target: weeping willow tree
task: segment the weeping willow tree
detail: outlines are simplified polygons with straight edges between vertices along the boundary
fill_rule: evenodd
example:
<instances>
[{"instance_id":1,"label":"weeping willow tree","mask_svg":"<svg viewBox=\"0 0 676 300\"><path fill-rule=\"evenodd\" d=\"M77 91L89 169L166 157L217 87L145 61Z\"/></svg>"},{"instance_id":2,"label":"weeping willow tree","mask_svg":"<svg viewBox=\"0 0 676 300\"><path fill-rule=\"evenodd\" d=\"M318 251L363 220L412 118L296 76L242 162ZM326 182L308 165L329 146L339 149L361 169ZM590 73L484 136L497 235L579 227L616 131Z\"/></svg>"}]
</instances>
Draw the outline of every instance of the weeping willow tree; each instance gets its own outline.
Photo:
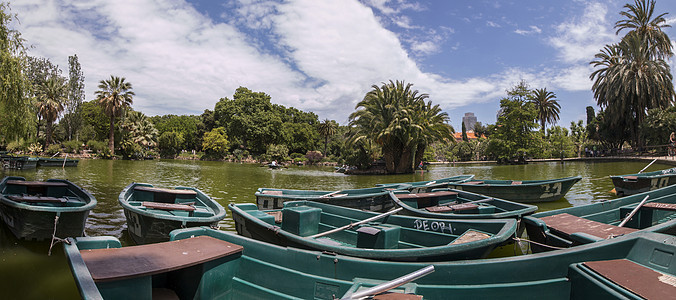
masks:
<instances>
[{"instance_id":1,"label":"weeping willow tree","mask_svg":"<svg viewBox=\"0 0 676 300\"><path fill-rule=\"evenodd\" d=\"M432 105L431 101L424 101L430 96L412 89L412 84L401 81L391 81L380 86L375 85L356 106L356 111L351 114L349 123L350 131L347 143L355 144L373 142L380 146L386 169L388 173L411 173L416 165L420 162L427 146L433 142L444 139L452 140L451 136L453 129L447 123L449 119L447 114L441 111L440 105Z\"/></svg>"},{"instance_id":2,"label":"weeping willow tree","mask_svg":"<svg viewBox=\"0 0 676 300\"><path fill-rule=\"evenodd\" d=\"M17 16L9 13L9 5L5 3L0 3L0 135L5 141L10 140L14 140L26 136L34 124L35 121L31 114L30 100L27 96L30 85L22 73L27 56L25 52L24 41L19 31L10 28L11 20Z\"/></svg>"}]
</instances>

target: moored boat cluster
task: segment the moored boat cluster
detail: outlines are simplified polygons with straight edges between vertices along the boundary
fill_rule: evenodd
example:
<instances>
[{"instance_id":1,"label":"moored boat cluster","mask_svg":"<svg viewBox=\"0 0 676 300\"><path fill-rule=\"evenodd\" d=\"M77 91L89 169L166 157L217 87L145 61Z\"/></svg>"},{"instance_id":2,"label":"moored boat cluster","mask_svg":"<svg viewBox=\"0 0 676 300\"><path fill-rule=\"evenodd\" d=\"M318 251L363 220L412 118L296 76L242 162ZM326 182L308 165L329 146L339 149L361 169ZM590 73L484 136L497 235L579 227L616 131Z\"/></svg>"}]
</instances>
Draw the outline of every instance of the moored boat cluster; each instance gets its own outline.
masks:
<instances>
[{"instance_id":1,"label":"moored boat cluster","mask_svg":"<svg viewBox=\"0 0 676 300\"><path fill-rule=\"evenodd\" d=\"M187 187L164 188L133 182L123 189L118 199L127 221L127 229L136 246L123 247L115 237L84 237L86 218L97 202L89 192L66 180L28 181L20 177L6 177L0 183L0 216L14 235L21 239L54 241L56 237L68 237L63 246L83 299L148 299L167 296L183 299L358 299L389 296L415 299L490 298L518 295L527 298L671 298L676 291L676 256L676 186L670 181L676 170L668 170L611 177L617 192L625 197L591 204L538 213L534 203L561 199L581 177L529 181L481 180L465 175L427 181L379 185L374 188L331 191L318 191L260 188L255 194L255 202L228 205L237 233L218 230L218 222L226 216L225 208L198 189ZM531 254L500 258L486 258L494 248L511 243L528 243Z\"/></svg>"}]
</instances>

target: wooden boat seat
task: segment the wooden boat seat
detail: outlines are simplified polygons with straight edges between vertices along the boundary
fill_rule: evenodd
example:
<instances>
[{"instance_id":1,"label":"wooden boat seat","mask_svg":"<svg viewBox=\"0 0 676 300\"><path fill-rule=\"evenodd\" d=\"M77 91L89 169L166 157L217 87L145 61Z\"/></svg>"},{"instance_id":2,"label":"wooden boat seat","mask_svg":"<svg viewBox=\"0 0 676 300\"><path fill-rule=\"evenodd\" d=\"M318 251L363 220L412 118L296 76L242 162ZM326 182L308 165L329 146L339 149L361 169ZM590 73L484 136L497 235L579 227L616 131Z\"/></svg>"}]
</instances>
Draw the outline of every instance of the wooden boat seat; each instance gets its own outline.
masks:
<instances>
[{"instance_id":1,"label":"wooden boat seat","mask_svg":"<svg viewBox=\"0 0 676 300\"><path fill-rule=\"evenodd\" d=\"M569 236L574 233L585 233L604 239L606 239L637 231L637 229L616 226L582 218L565 213L539 218L546 223L548 228L553 231L566 236Z\"/></svg>"},{"instance_id":2,"label":"wooden boat seat","mask_svg":"<svg viewBox=\"0 0 676 300\"><path fill-rule=\"evenodd\" d=\"M511 185L518 185L522 184L522 181L513 181L512 180Z\"/></svg>"},{"instance_id":3,"label":"wooden boat seat","mask_svg":"<svg viewBox=\"0 0 676 300\"><path fill-rule=\"evenodd\" d=\"M196 196L197 192L193 190L179 189L158 188L154 187L142 186L137 186L133 189L137 191L142 191L156 193L170 194L177 195L183 195Z\"/></svg>"},{"instance_id":4,"label":"wooden boat seat","mask_svg":"<svg viewBox=\"0 0 676 300\"><path fill-rule=\"evenodd\" d=\"M476 185L485 183L482 181L469 181L467 182L462 183L464 184L471 185Z\"/></svg>"},{"instance_id":5,"label":"wooden boat seat","mask_svg":"<svg viewBox=\"0 0 676 300\"><path fill-rule=\"evenodd\" d=\"M68 198L62 198L42 196L29 196L9 195L11 196L7 196L7 198L16 202L42 203L64 203L68 202Z\"/></svg>"},{"instance_id":6,"label":"wooden boat seat","mask_svg":"<svg viewBox=\"0 0 676 300\"><path fill-rule=\"evenodd\" d=\"M262 194L269 195L274 195L279 196L283 195L283 191L268 190L264 190L263 192L262 190Z\"/></svg>"},{"instance_id":7,"label":"wooden boat seat","mask_svg":"<svg viewBox=\"0 0 676 300\"><path fill-rule=\"evenodd\" d=\"M282 223L283 217L283 212L281 211L272 211L270 212L265 212L269 215L273 216L274 218L275 223L278 224Z\"/></svg>"},{"instance_id":8,"label":"wooden boat seat","mask_svg":"<svg viewBox=\"0 0 676 300\"><path fill-rule=\"evenodd\" d=\"M398 194L394 194L400 199L405 199L424 198L431 198L440 197L451 196L455 196L459 193L456 192L448 191L440 191L436 192L420 193Z\"/></svg>"},{"instance_id":9,"label":"wooden boat seat","mask_svg":"<svg viewBox=\"0 0 676 300\"><path fill-rule=\"evenodd\" d=\"M102 282L120 280L152 275L185 268L242 252L243 247L231 243L207 236L199 236L194 238L153 244L116 248L81 250L81 255L95 282Z\"/></svg>"},{"instance_id":10,"label":"wooden boat seat","mask_svg":"<svg viewBox=\"0 0 676 300\"><path fill-rule=\"evenodd\" d=\"M636 181L638 180L638 176L623 176L622 178L626 181Z\"/></svg>"},{"instance_id":11,"label":"wooden boat seat","mask_svg":"<svg viewBox=\"0 0 676 300\"><path fill-rule=\"evenodd\" d=\"M18 185L22 186L39 187L68 187L68 184L61 182L39 181L34 181L12 180L8 180L6 183L9 185Z\"/></svg>"},{"instance_id":12,"label":"wooden boat seat","mask_svg":"<svg viewBox=\"0 0 676 300\"><path fill-rule=\"evenodd\" d=\"M449 244L451 245L462 244L466 243L473 242L489 238L492 235L471 229L469 229L459 237L454 240Z\"/></svg>"},{"instance_id":13,"label":"wooden boat seat","mask_svg":"<svg viewBox=\"0 0 676 300\"><path fill-rule=\"evenodd\" d=\"M673 298L676 293L676 277L653 270L626 259L617 259L615 260L584 262L583 265L616 284L646 299L668 299Z\"/></svg>"},{"instance_id":14,"label":"wooden boat seat","mask_svg":"<svg viewBox=\"0 0 676 300\"><path fill-rule=\"evenodd\" d=\"M195 211L196 208L193 206L182 204L174 204L168 203L152 202L144 201L141 205L147 208L165 210L175 210L188 211L190 212Z\"/></svg>"},{"instance_id":15,"label":"wooden boat seat","mask_svg":"<svg viewBox=\"0 0 676 300\"><path fill-rule=\"evenodd\" d=\"M652 202L648 202L650 203L646 203L640 208L645 209L650 209L663 210L676 211L676 204L664 203Z\"/></svg>"},{"instance_id":16,"label":"wooden boat seat","mask_svg":"<svg viewBox=\"0 0 676 300\"><path fill-rule=\"evenodd\" d=\"M478 208L478 205L469 203L463 203L459 204L438 206L435 206L425 207L425 209L431 212L444 212L459 211L470 210Z\"/></svg>"}]
</instances>

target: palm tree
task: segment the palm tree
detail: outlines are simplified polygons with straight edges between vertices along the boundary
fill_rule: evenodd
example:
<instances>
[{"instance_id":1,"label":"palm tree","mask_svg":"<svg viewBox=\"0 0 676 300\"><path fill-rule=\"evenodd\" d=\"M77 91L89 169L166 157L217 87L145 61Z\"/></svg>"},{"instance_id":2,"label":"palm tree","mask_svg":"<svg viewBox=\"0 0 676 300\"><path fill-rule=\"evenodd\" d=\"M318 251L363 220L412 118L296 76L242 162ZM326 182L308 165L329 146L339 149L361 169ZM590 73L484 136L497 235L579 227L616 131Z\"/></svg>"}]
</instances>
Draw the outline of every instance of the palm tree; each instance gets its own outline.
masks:
<instances>
[{"instance_id":1,"label":"palm tree","mask_svg":"<svg viewBox=\"0 0 676 300\"><path fill-rule=\"evenodd\" d=\"M106 80L101 80L98 87L100 89L94 93L98 96L96 99L103 108L105 113L110 117L109 148L112 156L114 154L114 126L115 118L119 116L127 108L133 103L132 97L136 94L132 91L131 92L132 87L131 83L125 82L125 78L116 77L111 75L110 79Z\"/></svg>"},{"instance_id":2,"label":"palm tree","mask_svg":"<svg viewBox=\"0 0 676 300\"><path fill-rule=\"evenodd\" d=\"M325 119L318 124L318 130L319 134L325 138L324 155L325 157L327 154L327 150L328 138L332 136L336 133L336 123L328 119Z\"/></svg>"},{"instance_id":3,"label":"palm tree","mask_svg":"<svg viewBox=\"0 0 676 300\"><path fill-rule=\"evenodd\" d=\"M136 111L131 111L127 113L123 126L128 133L131 141L145 148L151 148L157 146L157 137L158 131L150 120L143 113Z\"/></svg>"},{"instance_id":4,"label":"palm tree","mask_svg":"<svg viewBox=\"0 0 676 300\"><path fill-rule=\"evenodd\" d=\"M66 86L62 80L54 76L45 81L45 83L38 95L36 104L39 116L47 122L46 129L46 134L45 149L51 142L53 122L58 118L60 114L64 109L63 103L66 101Z\"/></svg>"},{"instance_id":5,"label":"palm tree","mask_svg":"<svg viewBox=\"0 0 676 300\"><path fill-rule=\"evenodd\" d=\"M444 136L450 131L447 122L448 118L447 114L442 113L438 105L432 106L430 102L426 104L427 94L421 94L416 90L412 90L412 84L406 84L402 81L390 82L381 86L375 85L356 106L357 110L350 115L350 136L348 141L354 144L361 141L371 140L381 146L383 155L388 173L409 173L413 171L417 158L422 156L420 149L424 150L427 144Z\"/></svg>"},{"instance_id":6,"label":"palm tree","mask_svg":"<svg viewBox=\"0 0 676 300\"><path fill-rule=\"evenodd\" d=\"M535 106L538 111L538 119L541 125L541 129L544 134L545 128L546 123L554 124L558 119L559 121L560 105L556 99L556 95L552 92L547 90L546 88L532 90L533 91L530 102L534 103Z\"/></svg>"},{"instance_id":7,"label":"palm tree","mask_svg":"<svg viewBox=\"0 0 676 300\"><path fill-rule=\"evenodd\" d=\"M635 0L633 4L625 4L626 11L621 12L619 14L627 18L616 22L615 27L617 29L616 34L625 29L630 30L623 39L629 38L634 35L640 36L646 39L649 44L650 54L650 58L668 58L672 56L672 45L668 36L661 28L671 27L666 21L665 16L669 13L663 13L653 18L655 2L654 0Z\"/></svg>"}]
</instances>

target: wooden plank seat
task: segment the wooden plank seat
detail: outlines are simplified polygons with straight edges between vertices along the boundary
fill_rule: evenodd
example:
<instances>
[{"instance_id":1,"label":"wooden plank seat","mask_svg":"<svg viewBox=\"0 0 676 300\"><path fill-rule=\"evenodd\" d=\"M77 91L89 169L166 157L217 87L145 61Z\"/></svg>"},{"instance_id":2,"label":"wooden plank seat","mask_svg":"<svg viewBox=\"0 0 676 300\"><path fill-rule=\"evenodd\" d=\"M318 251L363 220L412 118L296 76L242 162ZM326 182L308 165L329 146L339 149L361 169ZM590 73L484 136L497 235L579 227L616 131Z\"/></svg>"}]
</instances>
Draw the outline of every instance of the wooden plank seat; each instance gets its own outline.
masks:
<instances>
[{"instance_id":1,"label":"wooden plank seat","mask_svg":"<svg viewBox=\"0 0 676 300\"><path fill-rule=\"evenodd\" d=\"M188 211L190 212L195 211L196 207L184 204L178 204L166 203L154 202L144 201L141 205L147 208L163 210L175 210Z\"/></svg>"},{"instance_id":2,"label":"wooden plank seat","mask_svg":"<svg viewBox=\"0 0 676 300\"><path fill-rule=\"evenodd\" d=\"M522 181L513 181L512 180L511 185L518 185L522 184Z\"/></svg>"},{"instance_id":3,"label":"wooden plank seat","mask_svg":"<svg viewBox=\"0 0 676 300\"><path fill-rule=\"evenodd\" d=\"M22 186L39 187L68 187L68 184L61 182L39 181L34 181L12 180L8 180L6 183L9 185L18 185Z\"/></svg>"},{"instance_id":4,"label":"wooden plank seat","mask_svg":"<svg viewBox=\"0 0 676 300\"><path fill-rule=\"evenodd\" d=\"M264 190L263 192L262 190L262 194L269 195L274 195L279 196L283 195L283 191L268 190Z\"/></svg>"},{"instance_id":5,"label":"wooden plank seat","mask_svg":"<svg viewBox=\"0 0 676 300\"><path fill-rule=\"evenodd\" d=\"M16 202L42 203L64 203L68 202L68 199L64 197L59 198L55 197L42 196L18 195L8 195L7 198Z\"/></svg>"},{"instance_id":6,"label":"wooden plank seat","mask_svg":"<svg viewBox=\"0 0 676 300\"><path fill-rule=\"evenodd\" d=\"M449 191L439 191L437 192L420 193L400 194L395 194L395 197L396 195L398 199L406 199L425 198L431 198L440 197L451 196L455 196L459 193L455 192Z\"/></svg>"},{"instance_id":7,"label":"wooden plank seat","mask_svg":"<svg viewBox=\"0 0 676 300\"><path fill-rule=\"evenodd\" d=\"M197 195L197 192L193 190L179 189L158 188L154 187L142 186L137 186L133 189L137 191L142 191L156 193L161 193L179 195L189 195L193 196Z\"/></svg>"},{"instance_id":8,"label":"wooden plank seat","mask_svg":"<svg viewBox=\"0 0 676 300\"><path fill-rule=\"evenodd\" d=\"M272 215L274 218L275 223L279 224L282 223L283 216L283 212L281 211L272 211L270 212L265 212L269 215Z\"/></svg>"},{"instance_id":9,"label":"wooden plank seat","mask_svg":"<svg viewBox=\"0 0 676 300\"><path fill-rule=\"evenodd\" d=\"M484 182L482 181L467 181L469 182L465 182L462 184L473 185L484 184Z\"/></svg>"},{"instance_id":10,"label":"wooden plank seat","mask_svg":"<svg viewBox=\"0 0 676 300\"><path fill-rule=\"evenodd\" d=\"M582 218L565 213L539 218L546 223L548 228L553 231L564 235L569 236L574 233L584 233L604 239L606 239L637 231L637 229L616 226Z\"/></svg>"},{"instance_id":11,"label":"wooden plank seat","mask_svg":"<svg viewBox=\"0 0 676 300\"><path fill-rule=\"evenodd\" d=\"M459 203L461 204L448 205L444 205L425 207L425 209L431 212L446 212L459 211L470 210L478 208L479 206L475 204L467 203Z\"/></svg>"},{"instance_id":12,"label":"wooden plank seat","mask_svg":"<svg viewBox=\"0 0 676 300\"><path fill-rule=\"evenodd\" d=\"M207 236L199 236L194 238L153 244L116 248L80 250L82 257L95 282L113 281L157 274L189 267L241 252L244 247Z\"/></svg>"},{"instance_id":13,"label":"wooden plank seat","mask_svg":"<svg viewBox=\"0 0 676 300\"><path fill-rule=\"evenodd\" d=\"M470 229L465 232L459 237L454 240L449 244L454 245L461 244L482 240L491 237L489 234L478 231L471 229Z\"/></svg>"},{"instance_id":14,"label":"wooden plank seat","mask_svg":"<svg viewBox=\"0 0 676 300\"><path fill-rule=\"evenodd\" d=\"M650 209L663 210L676 211L676 204L664 203L652 202L648 202L650 203L646 203L640 208Z\"/></svg>"},{"instance_id":15,"label":"wooden plank seat","mask_svg":"<svg viewBox=\"0 0 676 300\"><path fill-rule=\"evenodd\" d=\"M636 181L638 180L638 176L623 176L622 178L626 181Z\"/></svg>"},{"instance_id":16,"label":"wooden plank seat","mask_svg":"<svg viewBox=\"0 0 676 300\"><path fill-rule=\"evenodd\" d=\"M584 262L583 265L616 284L646 299L672 299L676 294L676 277L653 270L635 263L626 259L615 260Z\"/></svg>"}]
</instances>

